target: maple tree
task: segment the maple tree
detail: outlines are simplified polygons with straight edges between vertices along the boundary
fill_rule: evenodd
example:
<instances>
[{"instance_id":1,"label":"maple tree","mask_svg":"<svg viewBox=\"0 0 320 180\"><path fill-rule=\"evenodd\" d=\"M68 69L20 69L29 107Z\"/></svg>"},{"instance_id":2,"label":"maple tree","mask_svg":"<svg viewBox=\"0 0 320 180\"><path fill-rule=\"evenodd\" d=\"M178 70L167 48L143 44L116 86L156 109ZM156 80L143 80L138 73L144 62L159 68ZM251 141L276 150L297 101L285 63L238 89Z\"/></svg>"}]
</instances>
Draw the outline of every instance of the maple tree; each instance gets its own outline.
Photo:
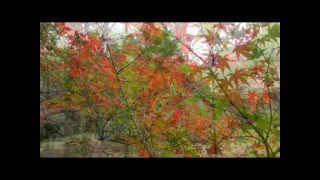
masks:
<instances>
[{"instance_id":1,"label":"maple tree","mask_svg":"<svg viewBox=\"0 0 320 180\"><path fill-rule=\"evenodd\" d=\"M119 134L124 143L134 146L140 157L274 157L280 155L280 110L276 105L273 94L277 93L280 80L280 23L197 23L125 23L126 34L114 42L105 29L98 24L96 32L83 32L70 28L64 23L40 23L40 78L45 87L44 97L41 101L40 120L41 125L50 114L67 110L79 111L94 122L99 139L103 141L106 137L106 129L111 129L109 133ZM200 31L195 34L188 32L188 28L196 28ZM206 47L201 52L197 48L197 44ZM56 93L50 94L48 89L55 89ZM58 45L64 40L64 47Z\"/></svg>"}]
</instances>

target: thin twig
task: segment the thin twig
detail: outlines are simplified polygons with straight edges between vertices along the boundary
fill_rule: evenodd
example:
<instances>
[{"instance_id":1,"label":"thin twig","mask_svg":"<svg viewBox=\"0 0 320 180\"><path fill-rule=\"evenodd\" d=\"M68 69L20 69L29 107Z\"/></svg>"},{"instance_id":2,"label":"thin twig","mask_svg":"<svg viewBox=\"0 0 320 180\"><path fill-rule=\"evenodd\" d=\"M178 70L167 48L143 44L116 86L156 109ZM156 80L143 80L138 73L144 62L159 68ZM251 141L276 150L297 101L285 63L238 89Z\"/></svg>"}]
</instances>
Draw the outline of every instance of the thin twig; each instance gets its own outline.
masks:
<instances>
[{"instance_id":1,"label":"thin twig","mask_svg":"<svg viewBox=\"0 0 320 180\"><path fill-rule=\"evenodd\" d=\"M124 99L126 105L129 111L130 115L131 116L129 116L133 123L135 127L139 134L142 138L141 140L145 148L150 156L150 157L154 157L153 153L152 153L147 144L144 138L143 137L141 132L139 128L138 127L137 123L133 117L134 117L130 107L127 101L127 100L121 81L119 75L116 73L116 76L119 83L120 89ZM117 71L114 61L113 60L113 59L111 51L109 46L107 43L107 48L109 52L110 56L110 59L115 72L118 72Z\"/></svg>"}]
</instances>

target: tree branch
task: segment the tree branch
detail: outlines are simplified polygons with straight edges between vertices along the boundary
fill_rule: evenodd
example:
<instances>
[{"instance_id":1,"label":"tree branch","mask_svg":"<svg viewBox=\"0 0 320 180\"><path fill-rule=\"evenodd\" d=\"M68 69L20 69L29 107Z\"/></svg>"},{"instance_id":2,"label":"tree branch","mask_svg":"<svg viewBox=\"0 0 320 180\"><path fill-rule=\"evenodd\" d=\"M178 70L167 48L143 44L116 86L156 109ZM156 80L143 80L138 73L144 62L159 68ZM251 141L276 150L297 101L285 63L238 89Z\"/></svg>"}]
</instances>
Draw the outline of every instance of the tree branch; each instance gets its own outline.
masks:
<instances>
[{"instance_id":1,"label":"tree branch","mask_svg":"<svg viewBox=\"0 0 320 180\"><path fill-rule=\"evenodd\" d=\"M145 51L143 51L140 55L126 65L118 70L117 73L118 74L119 74L126 68L138 59L144 54L147 52Z\"/></svg>"},{"instance_id":2,"label":"tree branch","mask_svg":"<svg viewBox=\"0 0 320 180\"><path fill-rule=\"evenodd\" d=\"M145 148L150 156L150 157L154 157L153 153L152 153L147 144L139 128L138 127L137 123L133 117L134 117L132 111L131 112L131 107L129 105L125 94L124 89L121 82L119 75L119 74L116 73L116 76L119 83L120 89L124 99L126 105L129 111L130 115L131 116L129 116L133 123L137 131L141 137L141 140ZM107 43L107 48L109 52L110 56L110 59L115 72L117 72L117 71L112 55L109 45Z\"/></svg>"}]
</instances>

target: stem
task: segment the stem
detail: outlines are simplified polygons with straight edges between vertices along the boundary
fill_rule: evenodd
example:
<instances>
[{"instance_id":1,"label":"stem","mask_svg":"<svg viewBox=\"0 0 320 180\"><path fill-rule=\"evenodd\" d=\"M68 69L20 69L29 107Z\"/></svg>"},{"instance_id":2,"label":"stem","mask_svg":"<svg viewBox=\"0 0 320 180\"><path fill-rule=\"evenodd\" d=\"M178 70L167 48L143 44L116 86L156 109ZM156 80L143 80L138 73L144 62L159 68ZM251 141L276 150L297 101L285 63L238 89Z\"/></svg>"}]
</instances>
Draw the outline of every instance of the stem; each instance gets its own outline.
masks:
<instances>
[{"instance_id":1,"label":"stem","mask_svg":"<svg viewBox=\"0 0 320 180\"><path fill-rule=\"evenodd\" d=\"M48 62L48 59L45 60L47 60L46 64L47 70L48 75L47 73L47 90L46 97L49 98L50 94L50 74Z\"/></svg>"},{"instance_id":2,"label":"stem","mask_svg":"<svg viewBox=\"0 0 320 180\"><path fill-rule=\"evenodd\" d=\"M116 76L119 83L120 89L124 99L126 105L128 109L130 114L129 119L131 119L138 133L141 137L141 140L145 148L150 156L150 157L154 157L145 140L143 137L141 132L137 125L137 123L133 117L134 117L130 107L127 101L127 99L121 81L117 72L117 70L113 59L109 45L107 43L107 48L110 54L110 59Z\"/></svg>"},{"instance_id":3,"label":"stem","mask_svg":"<svg viewBox=\"0 0 320 180\"><path fill-rule=\"evenodd\" d=\"M266 137L267 140L269 138L269 134L270 132L273 119L272 110L271 94L270 91L269 80L268 75L270 62L268 62L268 65L266 75L266 83L268 91L269 101L269 109L270 117L270 121Z\"/></svg>"},{"instance_id":4,"label":"stem","mask_svg":"<svg viewBox=\"0 0 320 180\"><path fill-rule=\"evenodd\" d=\"M119 74L127 67L134 62L143 55L146 51L143 52L137 57L126 65L117 71L117 74Z\"/></svg>"},{"instance_id":5,"label":"stem","mask_svg":"<svg viewBox=\"0 0 320 180\"><path fill-rule=\"evenodd\" d=\"M216 123L213 124L214 132L214 140L213 138L214 144L214 150L215 156L217 159L218 155L218 149L217 145L218 147L217 140L217 132ZM214 109L215 111L214 104L214 97L213 99L214 95L214 80L212 83L212 102L213 106L211 107L212 109L212 119L214 123L214 113L215 115Z\"/></svg>"},{"instance_id":6,"label":"stem","mask_svg":"<svg viewBox=\"0 0 320 180\"><path fill-rule=\"evenodd\" d=\"M213 123L213 128L214 132L213 137L214 151L215 156L217 159L217 132L216 125L217 124ZM212 108L212 119L214 123L214 107L210 107Z\"/></svg>"}]
</instances>

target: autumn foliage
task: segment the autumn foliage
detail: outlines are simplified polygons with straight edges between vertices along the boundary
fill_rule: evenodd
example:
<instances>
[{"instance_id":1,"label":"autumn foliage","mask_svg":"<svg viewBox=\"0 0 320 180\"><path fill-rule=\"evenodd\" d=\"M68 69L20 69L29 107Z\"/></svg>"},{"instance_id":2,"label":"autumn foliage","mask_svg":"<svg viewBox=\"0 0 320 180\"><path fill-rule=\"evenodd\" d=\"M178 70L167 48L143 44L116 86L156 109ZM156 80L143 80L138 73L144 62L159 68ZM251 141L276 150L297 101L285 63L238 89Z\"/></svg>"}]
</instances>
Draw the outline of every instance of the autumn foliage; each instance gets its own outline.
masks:
<instances>
[{"instance_id":1,"label":"autumn foliage","mask_svg":"<svg viewBox=\"0 0 320 180\"><path fill-rule=\"evenodd\" d=\"M43 123L48 115L53 113L49 110L72 109L78 111L98 121L110 120L115 124L119 124L121 129L120 136L124 139L123 143L129 144L135 147L136 153L143 157L278 157L280 153L280 106L273 94L279 93L280 71L280 23L124 23L125 32L120 39L107 34L99 24L96 28L96 32L82 32L71 28L64 23L41 23L40 28L40 64L41 80L57 89L58 93L54 96L47 95L41 102L40 123ZM199 30L195 33L191 33L187 28L194 28Z\"/></svg>"}]
</instances>

